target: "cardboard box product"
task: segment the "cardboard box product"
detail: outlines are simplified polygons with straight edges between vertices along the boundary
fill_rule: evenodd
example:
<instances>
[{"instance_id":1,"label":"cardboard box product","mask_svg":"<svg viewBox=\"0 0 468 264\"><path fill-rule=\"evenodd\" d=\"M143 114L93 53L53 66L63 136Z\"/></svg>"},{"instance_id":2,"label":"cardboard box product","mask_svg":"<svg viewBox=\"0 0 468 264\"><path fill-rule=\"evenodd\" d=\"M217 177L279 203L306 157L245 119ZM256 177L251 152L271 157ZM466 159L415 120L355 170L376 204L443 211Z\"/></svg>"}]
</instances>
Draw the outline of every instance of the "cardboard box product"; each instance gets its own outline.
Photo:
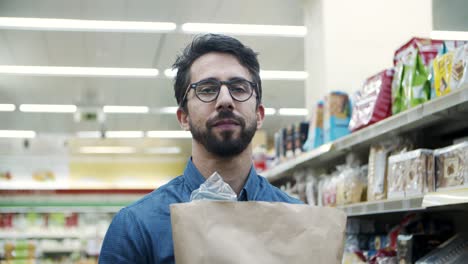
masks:
<instances>
[{"instance_id":1,"label":"cardboard box product","mask_svg":"<svg viewBox=\"0 0 468 264\"><path fill-rule=\"evenodd\" d=\"M325 99L324 110L324 143L333 141L350 133L349 128L348 129L351 116L351 106L349 98L347 94L343 92L335 91L327 95Z\"/></svg>"},{"instance_id":2,"label":"cardboard box product","mask_svg":"<svg viewBox=\"0 0 468 264\"><path fill-rule=\"evenodd\" d=\"M462 143L444 148L438 149L434 151L435 158L436 162L436 189L438 190L446 188L457 188L465 186L468 186L468 142L462 142Z\"/></svg>"},{"instance_id":3,"label":"cardboard box product","mask_svg":"<svg viewBox=\"0 0 468 264\"><path fill-rule=\"evenodd\" d=\"M344 239L346 224L346 217L345 213L337 209L294 204L262 202L197 201L186 203L172 204L170 208L174 245L175 259L177 264L226 263L266 263L270 264L281 263L308 263L312 260L316 263L324 263L337 264L341 263L344 246Z\"/></svg>"}]
</instances>

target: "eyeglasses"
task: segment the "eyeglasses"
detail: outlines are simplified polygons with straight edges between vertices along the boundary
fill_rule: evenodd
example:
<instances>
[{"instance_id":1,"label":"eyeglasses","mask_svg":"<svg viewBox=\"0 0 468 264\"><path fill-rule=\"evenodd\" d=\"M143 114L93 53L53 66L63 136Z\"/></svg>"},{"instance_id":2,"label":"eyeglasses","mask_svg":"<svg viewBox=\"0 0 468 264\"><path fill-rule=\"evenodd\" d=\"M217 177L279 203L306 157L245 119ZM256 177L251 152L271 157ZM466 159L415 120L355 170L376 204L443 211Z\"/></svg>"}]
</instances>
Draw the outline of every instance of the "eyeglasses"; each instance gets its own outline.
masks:
<instances>
[{"instance_id":1,"label":"eyeglasses","mask_svg":"<svg viewBox=\"0 0 468 264\"><path fill-rule=\"evenodd\" d=\"M242 102L249 100L252 97L254 88L256 88L257 84L253 82L246 80L242 78L235 78L228 81L222 81L215 79L208 79L202 80L198 82L190 84L183 97L179 106L183 106L190 89L194 89L196 95L198 99L206 103L214 101L218 98L222 85L226 85L231 96L235 101Z\"/></svg>"}]
</instances>

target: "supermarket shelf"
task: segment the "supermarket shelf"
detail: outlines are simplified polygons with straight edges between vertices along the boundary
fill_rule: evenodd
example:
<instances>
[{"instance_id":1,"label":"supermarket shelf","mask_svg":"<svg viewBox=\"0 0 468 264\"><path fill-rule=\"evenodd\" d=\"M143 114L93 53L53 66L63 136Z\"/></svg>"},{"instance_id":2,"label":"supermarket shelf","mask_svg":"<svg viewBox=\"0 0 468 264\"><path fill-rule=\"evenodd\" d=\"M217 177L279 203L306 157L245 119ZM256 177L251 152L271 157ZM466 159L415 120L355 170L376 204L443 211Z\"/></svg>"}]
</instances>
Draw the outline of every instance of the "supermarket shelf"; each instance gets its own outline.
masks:
<instances>
[{"instance_id":1,"label":"supermarket shelf","mask_svg":"<svg viewBox=\"0 0 468 264\"><path fill-rule=\"evenodd\" d=\"M22 204L20 205L11 204L7 206L0 205L0 213L26 213L30 212L43 213L65 212L86 213L115 213L131 202L117 206L101 205L98 204L85 206L81 204L69 205L58 205L54 206L48 205L36 205L32 206L31 204L25 205Z\"/></svg>"},{"instance_id":2,"label":"supermarket shelf","mask_svg":"<svg viewBox=\"0 0 468 264\"><path fill-rule=\"evenodd\" d=\"M373 143L386 138L396 136L402 133L425 127L447 119L456 117L460 113L468 113L468 86L439 98L430 101L412 108L406 111L390 117L377 123L332 142L310 152L304 153L296 158L285 162L270 170L264 172L261 174L271 182L279 180L296 168L308 166L314 166L326 164L334 159L345 155L355 148L367 148Z\"/></svg>"},{"instance_id":3,"label":"supermarket shelf","mask_svg":"<svg viewBox=\"0 0 468 264\"><path fill-rule=\"evenodd\" d=\"M62 239L69 238L88 239L92 239L101 236L95 233L93 234L88 234L81 232L69 230L65 230L53 232L48 230L32 232L25 231L25 232L12 231L0 230L0 238L3 239Z\"/></svg>"},{"instance_id":4,"label":"supermarket shelf","mask_svg":"<svg viewBox=\"0 0 468 264\"><path fill-rule=\"evenodd\" d=\"M465 189L459 189L449 190L442 192L438 192L430 193L425 195L424 198L422 205L425 207L432 207L449 205L466 203L467 205L468 203L468 188L463 188Z\"/></svg>"},{"instance_id":5,"label":"supermarket shelf","mask_svg":"<svg viewBox=\"0 0 468 264\"><path fill-rule=\"evenodd\" d=\"M468 188L457 189L435 192L409 198L387 200L367 202L353 204L341 206L337 206L338 209L342 209L349 216L355 216L379 214L408 211L426 210L449 205L460 205L468 207Z\"/></svg>"},{"instance_id":6,"label":"supermarket shelf","mask_svg":"<svg viewBox=\"0 0 468 264\"><path fill-rule=\"evenodd\" d=\"M80 247L49 247L47 248L41 248L40 251L45 254L50 253L63 253L80 252L84 250Z\"/></svg>"},{"instance_id":7,"label":"supermarket shelf","mask_svg":"<svg viewBox=\"0 0 468 264\"><path fill-rule=\"evenodd\" d=\"M337 208L342 209L349 216L371 215L376 214L390 213L394 212L411 211L423 210L426 209L422 206L422 202L424 197L422 195L409 198L397 199L378 201L366 202L348 205L342 206L337 206Z\"/></svg>"}]
</instances>

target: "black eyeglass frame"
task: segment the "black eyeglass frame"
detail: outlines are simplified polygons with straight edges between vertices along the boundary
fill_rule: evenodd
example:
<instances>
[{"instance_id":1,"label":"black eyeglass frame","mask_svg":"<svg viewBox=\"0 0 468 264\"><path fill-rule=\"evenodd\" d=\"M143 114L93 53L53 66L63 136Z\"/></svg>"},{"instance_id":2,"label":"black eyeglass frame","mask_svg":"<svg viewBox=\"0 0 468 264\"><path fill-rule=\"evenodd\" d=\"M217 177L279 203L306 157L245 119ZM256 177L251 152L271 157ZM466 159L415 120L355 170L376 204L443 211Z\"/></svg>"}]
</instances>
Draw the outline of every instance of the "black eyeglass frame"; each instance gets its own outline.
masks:
<instances>
[{"instance_id":1,"label":"black eyeglass frame","mask_svg":"<svg viewBox=\"0 0 468 264\"><path fill-rule=\"evenodd\" d=\"M197 93L195 93L196 97L201 101L207 103L213 102L213 101L217 100L218 97L220 93L222 85L226 85L228 89L230 95L233 100L240 102L244 102L248 100L252 97L254 89L257 95L256 95L258 98L258 85L255 83L245 79L241 78L236 78L231 80L226 81L222 81L215 79L204 79L194 83L190 84L189 85L180 103L179 107L183 107L186 100L188 94L191 89L196 89L199 84L208 81L213 81L218 83L219 85L219 89L217 95L211 100L207 101L200 98ZM239 100L234 97L231 92L231 89L229 88L231 83L235 81L239 81L240 80L247 82L253 88L249 96L244 100Z\"/></svg>"}]
</instances>

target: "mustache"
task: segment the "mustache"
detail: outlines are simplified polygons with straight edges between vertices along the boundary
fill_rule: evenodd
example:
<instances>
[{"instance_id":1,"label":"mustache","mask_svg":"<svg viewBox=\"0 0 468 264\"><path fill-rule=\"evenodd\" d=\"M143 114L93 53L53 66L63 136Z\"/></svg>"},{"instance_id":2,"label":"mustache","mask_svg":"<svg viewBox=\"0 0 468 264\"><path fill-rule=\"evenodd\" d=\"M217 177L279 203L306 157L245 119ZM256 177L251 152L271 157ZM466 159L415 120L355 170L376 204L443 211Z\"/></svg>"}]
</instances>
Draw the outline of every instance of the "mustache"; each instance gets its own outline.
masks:
<instances>
[{"instance_id":1,"label":"mustache","mask_svg":"<svg viewBox=\"0 0 468 264\"><path fill-rule=\"evenodd\" d=\"M234 120L239 123L241 127L245 127L245 123L244 119L240 117L235 115L232 111L228 110L221 110L218 114L218 115L211 119L207 121L207 126L208 128L213 127L215 123L224 119L230 119Z\"/></svg>"}]
</instances>

